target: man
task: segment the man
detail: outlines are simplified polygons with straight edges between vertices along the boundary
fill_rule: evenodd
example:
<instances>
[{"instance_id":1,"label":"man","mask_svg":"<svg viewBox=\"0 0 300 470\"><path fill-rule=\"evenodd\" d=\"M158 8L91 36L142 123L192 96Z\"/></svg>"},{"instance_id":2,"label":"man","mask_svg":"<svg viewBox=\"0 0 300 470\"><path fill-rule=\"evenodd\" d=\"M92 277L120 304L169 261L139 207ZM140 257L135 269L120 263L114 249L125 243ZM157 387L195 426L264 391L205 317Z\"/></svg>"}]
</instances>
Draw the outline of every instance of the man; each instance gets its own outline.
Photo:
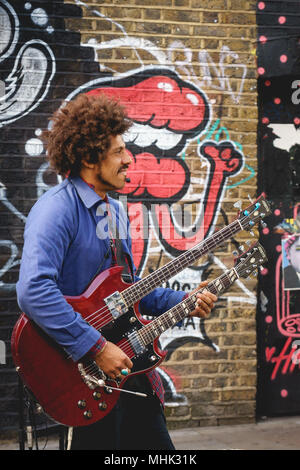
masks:
<instances>
[{"instance_id":1,"label":"man","mask_svg":"<svg viewBox=\"0 0 300 470\"><path fill-rule=\"evenodd\" d=\"M130 371L133 362L119 347L104 338L100 332L86 322L66 301L64 296L82 294L96 275L117 262L114 238L108 233L110 213L114 212L116 225L122 229L123 237L121 241L123 253L127 258L133 281L137 281L132 256L128 220L119 202L107 196L108 192L122 189L126 181L126 173L131 161L130 155L126 150L122 135L130 128L131 124L124 109L120 104L104 95L97 97L83 95L63 106L53 116L50 130L45 133L49 161L56 172L66 177L64 181L44 194L30 211L25 228L23 254L17 291L20 308L64 349L76 362L89 353L108 377L115 378L124 370ZM126 388L147 393L148 399L121 393L118 403L106 417L93 425L74 429L72 449L174 449L167 430L163 410L163 395L162 386L158 373L152 372L129 377ZM139 308L142 315L159 315L181 301L186 293L169 289L157 288L141 300ZM217 297L207 292L199 294L193 315L204 317L208 315L213 307Z\"/></svg>"}]
</instances>

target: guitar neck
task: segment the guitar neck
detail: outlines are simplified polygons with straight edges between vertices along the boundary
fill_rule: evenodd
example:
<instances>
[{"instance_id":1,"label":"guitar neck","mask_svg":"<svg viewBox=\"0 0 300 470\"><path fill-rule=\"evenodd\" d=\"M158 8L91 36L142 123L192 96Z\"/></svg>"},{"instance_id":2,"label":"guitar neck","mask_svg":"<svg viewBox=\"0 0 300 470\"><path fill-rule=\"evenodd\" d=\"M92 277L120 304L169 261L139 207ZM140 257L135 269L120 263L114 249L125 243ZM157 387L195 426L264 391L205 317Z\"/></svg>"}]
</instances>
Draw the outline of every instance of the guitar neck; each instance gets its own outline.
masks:
<instances>
[{"instance_id":1,"label":"guitar neck","mask_svg":"<svg viewBox=\"0 0 300 470\"><path fill-rule=\"evenodd\" d=\"M197 298L196 296L197 292L201 292L202 289L199 290L160 316L138 331L138 335L141 341L145 346L151 343L165 331L185 318L195 309L195 305ZM223 274L215 280L209 283L205 288L213 294L218 295L228 289L239 276L235 268L232 269Z\"/></svg>"},{"instance_id":2,"label":"guitar neck","mask_svg":"<svg viewBox=\"0 0 300 470\"><path fill-rule=\"evenodd\" d=\"M228 239L242 229L244 228L238 219L220 230L192 248L144 278L123 291L122 295L128 307L133 306L138 301L154 289L177 274L222 243L224 241Z\"/></svg>"}]
</instances>

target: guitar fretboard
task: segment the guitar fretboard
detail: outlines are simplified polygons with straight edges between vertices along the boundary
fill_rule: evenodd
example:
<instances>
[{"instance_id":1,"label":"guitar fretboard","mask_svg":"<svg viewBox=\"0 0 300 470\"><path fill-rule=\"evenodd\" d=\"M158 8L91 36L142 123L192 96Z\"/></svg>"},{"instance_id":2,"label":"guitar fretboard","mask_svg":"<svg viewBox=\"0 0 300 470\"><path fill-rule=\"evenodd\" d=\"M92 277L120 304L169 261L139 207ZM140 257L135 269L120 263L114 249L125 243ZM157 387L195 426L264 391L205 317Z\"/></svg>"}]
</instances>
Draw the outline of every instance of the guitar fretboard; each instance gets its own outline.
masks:
<instances>
[{"instance_id":1,"label":"guitar fretboard","mask_svg":"<svg viewBox=\"0 0 300 470\"><path fill-rule=\"evenodd\" d=\"M200 243L152 273L143 279L134 284L123 291L122 295L128 307L132 306L139 300L161 284L180 272L210 251L235 234L243 228L239 220L235 220L235 221L223 228Z\"/></svg>"},{"instance_id":2,"label":"guitar fretboard","mask_svg":"<svg viewBox=\"0 0 300 470\"><path fill-rule=\"evenodd\" d=\"M195 309L196 297L196 293L188 297L171 309L166 312L138 331L138 335L140 339L145 346L151 343L165 331L173 326L186 317ZM205 288L215 295L218 295L223 292L232 285L235 280L239 277L235 268L233 268L215 280L208 284ZM201 288L197 292L201 292Z\"/></svg>"}]
</instances>

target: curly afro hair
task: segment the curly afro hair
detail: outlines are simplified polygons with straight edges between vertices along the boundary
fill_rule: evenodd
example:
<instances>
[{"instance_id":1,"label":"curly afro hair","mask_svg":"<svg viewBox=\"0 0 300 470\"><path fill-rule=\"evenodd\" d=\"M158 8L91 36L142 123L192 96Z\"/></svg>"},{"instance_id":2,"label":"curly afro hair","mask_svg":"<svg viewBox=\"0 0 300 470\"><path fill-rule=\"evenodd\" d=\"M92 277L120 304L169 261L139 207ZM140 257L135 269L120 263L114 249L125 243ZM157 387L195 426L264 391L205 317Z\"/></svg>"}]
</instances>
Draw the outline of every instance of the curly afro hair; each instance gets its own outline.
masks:
<instances>
[{"instance_id":1,"label":"curly afro hair","mask_svg":"<svg viewBox=\"0 0 300 470\"><path fill-rule=\"evenodd\" d=\"M96 95L88 95L82 94L72 101L64 103L53 115L51 119L51 129L43 132L43 136L47 149L47 156L51 167L59 174L64 176L71 175L75 176L79 174L82 160L86 160L90 163L95 163L104 158L106 153L110 146L110 137L124 134L130 127L132 123L127 117L125 109L120 103L104 94Z\"/></svg>"}]
</instances>

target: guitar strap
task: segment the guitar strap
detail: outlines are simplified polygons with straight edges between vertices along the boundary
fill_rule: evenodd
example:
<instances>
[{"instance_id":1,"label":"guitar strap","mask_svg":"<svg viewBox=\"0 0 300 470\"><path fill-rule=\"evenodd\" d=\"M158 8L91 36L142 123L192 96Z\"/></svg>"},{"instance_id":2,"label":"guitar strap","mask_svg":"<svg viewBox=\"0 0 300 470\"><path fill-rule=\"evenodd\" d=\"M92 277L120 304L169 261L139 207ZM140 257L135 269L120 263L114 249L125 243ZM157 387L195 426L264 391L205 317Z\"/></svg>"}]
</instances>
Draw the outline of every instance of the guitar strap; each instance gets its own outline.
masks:
<instances>
[{"instance_id":1,"label":"guitar strap","mask_svg":"<svg viewBox=\"0 0 300 470\"><path fill-rule=\"evenodd\" d=\"M124 252L122 244L121 239L117 236L115 240L116 252L116 264L123 267L122 277L124 282L132 283L134 280L132 261L130 256L126 253Z\"/></svg>"},{"instance_id":2,"label":"guitar strap","mask_svg":"<svg viewBox=\"0 0 300 470\"><path fill-rule=\"evenodd\" d=\"M123 247L116 221L114 222L112 218L109 203L106 199L106 209L108 225L109 233L109 247L100 266L97 271L96 275L100 273L105 260L109 256L109 252L111 252L112 258L112 266L118 265L123 267L122 278L124 282L130 283L134 282L133 266L131 258L124 250Z\"/></svg>"}]
</instances>

